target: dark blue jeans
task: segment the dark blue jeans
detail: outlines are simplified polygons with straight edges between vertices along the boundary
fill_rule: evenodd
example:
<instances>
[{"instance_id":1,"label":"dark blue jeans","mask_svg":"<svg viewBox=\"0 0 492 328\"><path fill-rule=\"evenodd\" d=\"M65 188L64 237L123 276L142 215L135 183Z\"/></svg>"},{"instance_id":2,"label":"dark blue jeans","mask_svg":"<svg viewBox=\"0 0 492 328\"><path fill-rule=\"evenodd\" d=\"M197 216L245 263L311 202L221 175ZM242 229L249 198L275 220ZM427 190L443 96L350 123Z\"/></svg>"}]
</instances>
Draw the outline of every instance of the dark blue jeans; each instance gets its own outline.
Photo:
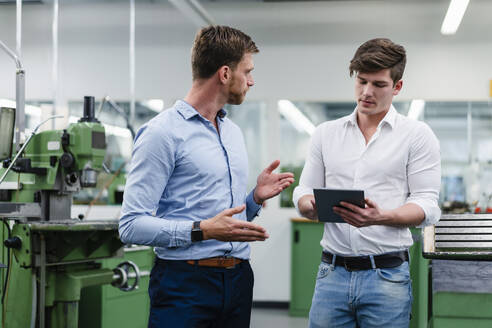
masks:
<instances>
[{"instance_id":1,"label":"dark blue jeans","mask_svg":"<svg viewBox=\"0 0 492 328\"><path fill-rule=\"evenodd\" d=\"M218 328L234 328L249 327L252 302L252 294L254 278L252 270L248 261L243 261L234 268L230 269L222 268L212 268L189 264L184 261L173 261L157 260L151 272L149 287L149 293L151 305L148 328L155 328L171 327L176 328L186 327L193 328L209 327Z\"/></svg>"}]
</instances>

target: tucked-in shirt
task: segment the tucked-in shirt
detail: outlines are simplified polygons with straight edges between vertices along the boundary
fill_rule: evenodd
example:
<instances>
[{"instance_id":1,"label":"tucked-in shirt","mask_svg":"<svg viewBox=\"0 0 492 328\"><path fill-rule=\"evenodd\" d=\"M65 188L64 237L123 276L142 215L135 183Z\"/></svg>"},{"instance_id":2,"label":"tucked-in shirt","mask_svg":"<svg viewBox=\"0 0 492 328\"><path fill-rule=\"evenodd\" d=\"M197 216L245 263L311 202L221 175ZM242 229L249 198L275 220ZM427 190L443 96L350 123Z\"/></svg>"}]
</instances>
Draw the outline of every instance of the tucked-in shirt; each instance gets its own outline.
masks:
<instances>
[{"instance_id":1,"label":"tucked-in shirt","mask_svg":"<svg viewBox=\"0 0 492 328\"><path fill-rule=\"evenodd\" d=\"M435 224L439 219L441 214L438 204L440 185L440 156L439 143L432 131L425 123L408 118L400 114L392 106L378 126L376 131L367 144L357 122L357 108L351 115L332 121L325 122L318 126L313 134L309 153L298 186L294 192L293 200L297 209L299 200L302 196L313 194L313 188L344 189L357 189L364 190L365 196L375 202L382 209L395 209L407 203L414 203L421 207L426 216L420 226ZM334 254L346 256L371 255L406 249L414 243L409 228L380 225L374 225L358 228L346 223L325 223L321 245L324 250Z\"/></svg>"},{"instance_id":2,"label":"tucked-in shirt","mask_svg":"<svg viewBox=\"0 0 492 328\"><path fill-rule=\"evenodd\" d=\"M223 109L217 115L218 132L213 123L203 117L191 106L183 101L177 101L173 107L161 113L140 128L135 138L131 166L126 183L119 227L120 239L126 243L156 246L155 251L159 258L172 260L199 259L220 256L232 256L243 259L248 259L250 254L249 244L242 242L223 242L213 239L196 242L191 241L192 222L214 217L222 211L246 203L246 210L233 218L251 221L257 214L261 206L253 201L253 191L247 195L248 164L247 154L242 133L237 125L227 118Z\"/></svg>"}]
</instances>

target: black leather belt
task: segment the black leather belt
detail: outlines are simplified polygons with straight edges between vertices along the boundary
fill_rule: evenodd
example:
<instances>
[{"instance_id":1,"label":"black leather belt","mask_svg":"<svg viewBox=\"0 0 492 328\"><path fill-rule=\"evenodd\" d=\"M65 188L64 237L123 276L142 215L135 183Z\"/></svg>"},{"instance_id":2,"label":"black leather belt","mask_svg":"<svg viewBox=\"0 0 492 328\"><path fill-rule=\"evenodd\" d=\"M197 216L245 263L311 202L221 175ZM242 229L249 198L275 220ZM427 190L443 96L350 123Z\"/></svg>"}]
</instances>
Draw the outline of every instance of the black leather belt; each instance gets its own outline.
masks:
<instances>
[{"instance_id":1,"label":"black leather belt","mask_svg":"<svg viewBox=\"0 0 492 328\"><path fill-rule=\"evenodd\" d=\"M337 255L335 261L335 266L343 266L348 271L354 271L367 270L372 269L371 261L369 256L345 257ZM396 267L400 265L405 261L409 260L408 251L397 251L399 252L394 252L378 255L373 256L376 268L391 268ZM326 252L322 252L322 261L331 265L333 261L333 254Z\"/></svg>"}]
</instances>

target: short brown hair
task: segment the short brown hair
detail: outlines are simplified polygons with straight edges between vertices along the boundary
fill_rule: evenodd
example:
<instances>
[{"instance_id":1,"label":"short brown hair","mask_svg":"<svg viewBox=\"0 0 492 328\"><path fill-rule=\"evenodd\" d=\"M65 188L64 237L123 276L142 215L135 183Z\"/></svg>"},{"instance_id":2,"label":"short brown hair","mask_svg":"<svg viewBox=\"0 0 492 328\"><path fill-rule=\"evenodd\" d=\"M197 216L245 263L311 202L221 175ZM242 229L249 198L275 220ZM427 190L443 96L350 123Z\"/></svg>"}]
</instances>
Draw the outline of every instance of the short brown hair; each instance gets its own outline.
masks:
<instances>
[{"instance_id":1,"label":"short brown hair","mask_svg":"<svg viewBox=\"0 0 492 328\"><path fill-rule=\"evenodd\" d=\"M192 70L193 80L201 78L209 78L222 66L226 65L234 69L246 53L258 53L259 51L255 44L250 37L241 31L227 26L221 26L213 25L201 29L196 35L192 51Z\"/></svg>"},{"instance_id":2,"label":"short brown hair","mask_svg":"<svg viewBox=\"0 0 492 328\"><path fill-rule=\"evenodd\" d=\"M390 75L394 83L398 82L402 78L406 63L406 52L403 46L393 43L390 39L384 38L376 38L363 43L357 50L353 58L350 62L349 71L350 69L350 76L352 76L354 72L361 73L371 73L390 68Z\"/></svg>"}]
</instances>

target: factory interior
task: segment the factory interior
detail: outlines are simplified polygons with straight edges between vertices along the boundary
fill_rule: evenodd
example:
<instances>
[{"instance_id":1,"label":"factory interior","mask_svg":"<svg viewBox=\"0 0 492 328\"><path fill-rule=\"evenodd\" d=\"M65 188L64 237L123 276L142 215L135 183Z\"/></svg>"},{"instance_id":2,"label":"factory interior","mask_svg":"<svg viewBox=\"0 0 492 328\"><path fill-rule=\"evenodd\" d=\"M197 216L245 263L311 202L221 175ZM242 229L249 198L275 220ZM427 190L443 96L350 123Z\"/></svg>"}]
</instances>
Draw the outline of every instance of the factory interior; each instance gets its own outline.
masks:
<instances>
[{"instance_id":1,"label":"factory interior","mask_svg":"<svg viewBox=\"0 0 492 328\"><path fill-rule=\"evenodd\" d=\"M392 100L397 113L427 123L439 140L441 157L440 220L436 225L410 229L414 243L409 250L413 302L410 328L470 328L492 327L492 35L492 0L318 0L0 0L0 161L0 232L2 236L0 258L1 328L147 327L150 306L147 288L155 255L151 246L123 244L119 238L118 227L126 180L132 156L133 138L141 126L185 97L192 84L190 54L196 32L205 25L228 25L249 34L260 51L254 55L254 84L241 105L226 105L227 117L242 129L248 157L248 191L255 187L258 174L275 159L280 160L279 172L294 172L295 182L276 197L266 201L255 223L265 228L271 236L264 242L252 242L250 263L254 273L253 304L250 327L306 327L322 250L320 245L324 224L302 218L293 204L292 196L304 166L315 127L324 122L350 115L355 109L353 78L349 74L349 62L357 48L366 40L383 37L405 46L407 58L402 91ZM455 27L445 28L444 20L453 5L464 7Z\"/></svg>"}]
</instances>

